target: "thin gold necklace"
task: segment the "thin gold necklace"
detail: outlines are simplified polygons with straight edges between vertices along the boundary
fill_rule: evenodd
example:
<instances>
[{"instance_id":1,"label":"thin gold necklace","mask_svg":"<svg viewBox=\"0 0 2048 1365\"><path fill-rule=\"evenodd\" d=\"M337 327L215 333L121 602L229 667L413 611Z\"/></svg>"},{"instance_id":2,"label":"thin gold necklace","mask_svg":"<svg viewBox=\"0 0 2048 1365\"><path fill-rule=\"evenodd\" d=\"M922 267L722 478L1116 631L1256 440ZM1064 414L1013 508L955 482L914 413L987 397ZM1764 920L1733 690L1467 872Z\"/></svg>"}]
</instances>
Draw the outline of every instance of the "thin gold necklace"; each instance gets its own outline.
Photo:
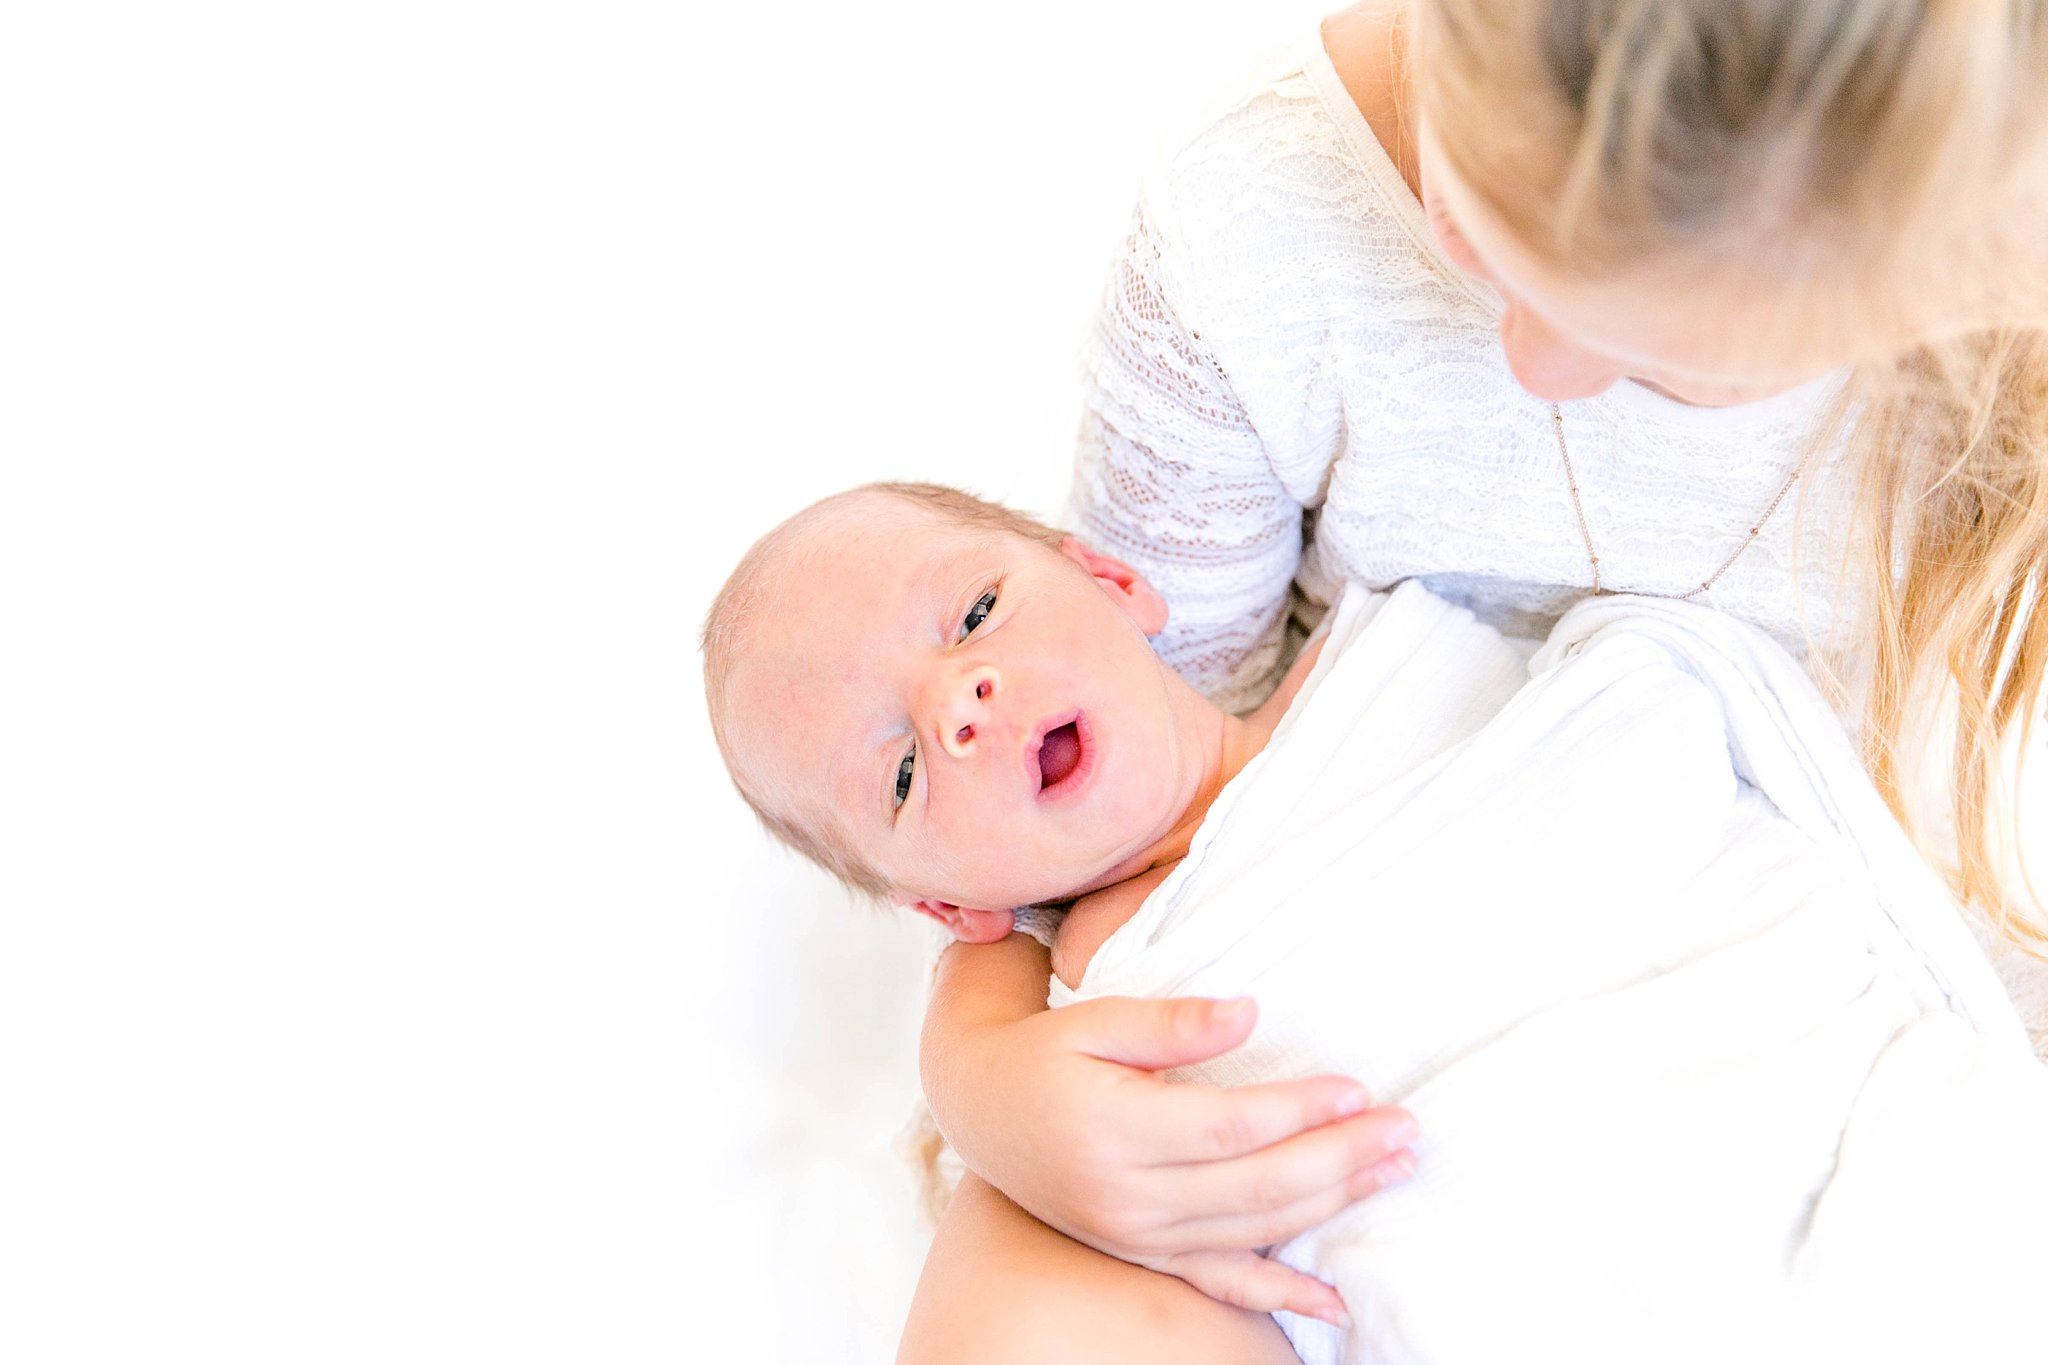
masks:
<instances>
[{"instance_id":1,"label":"thin gold necklace","mask_svg":"<svg viewBox=\"0 0 2048 1365\"><path fill-rule=\"evenodd\" d=\"M1592 574L1593 595L1611 595L1612 591L1602 586L1599 557L1594 546L1565 438L1561 411L1557 402L1551 402L1550 407L1557 444L1567 478L1576 517ZM1803 467L1803 461L1795 467L1740 543L1704 581L1685 593L1675 595L1674 600L1688 600L1707 592L1757 538L1795 484ZM1654 596L1672 596L1664 594L1644 594Z\"/></svg>"}]
</instances>

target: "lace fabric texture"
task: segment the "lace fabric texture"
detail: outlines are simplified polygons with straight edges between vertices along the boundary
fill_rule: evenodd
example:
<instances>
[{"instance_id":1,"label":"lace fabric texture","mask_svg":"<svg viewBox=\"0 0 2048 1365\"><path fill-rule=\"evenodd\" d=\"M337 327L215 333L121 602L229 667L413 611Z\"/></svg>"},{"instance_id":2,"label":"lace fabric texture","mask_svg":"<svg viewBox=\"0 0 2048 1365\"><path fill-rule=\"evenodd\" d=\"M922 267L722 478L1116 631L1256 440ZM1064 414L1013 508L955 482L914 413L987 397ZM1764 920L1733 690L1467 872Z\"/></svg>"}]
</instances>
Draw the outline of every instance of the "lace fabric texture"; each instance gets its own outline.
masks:
<instances>
[{"instance_id":1,"label":"lace fabric texture","mask_svg":"<svg viewBox=\"0 0 2048 1365\"><path fill-rule=\"evenodd\" d=\"M1546 404L1517 386L1496 342L1501 302L1444 259L1416 202L1313 40L1268 60L1238 94L1190 132L1147 180L1083 352L1084 409L1067 524L1149 577L1173 606L1158 652L1220 706L1243 712L1267 696L1288 656L1290 605L1328 606L1346 580L1381 589L1412 577L1512 634L1537 637L1590 588L1590 573ZM1725 409L1692 408L1625 381L1601 396L1560 406L1605 584L1615 590L1684 595L1720 566L1803 460L1799 487L1701 600L1762 628L1802 660L1824 659L1853 697L1861 670L1850 646L1863 598L1836 566L1850 566L1852 487L1836 444L1815 452L1816 430L1842 379L1834 374L1763 402ZM2048 1054L2048 963L2002 951L1997 964Z\"/></svg>"},{"instance_id":2,"label":"lace fabric texture","mask_svg":"<svg viewBox=\"0 0 2048 1365\"><path fill-rule=\"evenodd\" d=\"M1412 577L1515 634L1536 635L1590 588L1590 573L1546 404L1517 386L1498 347L1499 300L1443 258L1413 197L1348 98L1317 42L1269 63L1247 91L1184 140L1147 181L1082 358L1085 399L1070 517L1083 536L1150 576L1174 608L1159 653L1220 705L1243 710L1268 692L1282 664L1291 591L1322 605L1345 579L1380 589ZM1566 434L1607 587L1673 596L1692 590L1727 558L1809 450L1839 375L1739 409L1693 408L1626 381L1600 397L1562 404ZM1845 563L1850 489L1829 449L1704 600L1769 632L1799 655L1831 649L1856 608L1827 567Z\"/></svg>"}]
</instances>

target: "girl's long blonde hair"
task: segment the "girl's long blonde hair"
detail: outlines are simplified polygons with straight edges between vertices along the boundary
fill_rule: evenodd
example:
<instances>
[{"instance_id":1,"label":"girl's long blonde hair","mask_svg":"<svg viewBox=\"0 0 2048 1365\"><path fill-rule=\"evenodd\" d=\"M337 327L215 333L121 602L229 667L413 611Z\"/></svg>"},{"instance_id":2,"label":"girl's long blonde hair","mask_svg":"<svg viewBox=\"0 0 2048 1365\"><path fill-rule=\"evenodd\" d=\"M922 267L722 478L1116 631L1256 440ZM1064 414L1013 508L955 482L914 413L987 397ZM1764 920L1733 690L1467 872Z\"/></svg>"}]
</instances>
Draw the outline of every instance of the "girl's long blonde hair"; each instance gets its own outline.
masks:
<instances>
[{"instance_id":1,"label":"girl's long blonde hair","mask_svg":"<svg viewBox=\"0 0 2048 1365\"><path fill-rule=\"evenodd\" d=\"M2048 660L2048 608L2038 601L2048 557L2048 183L2048 4L2040 0L1416 0L1406 22L1416 102L1453 171L1518 240L1563 273L1594 280L1669 261L1739 270L1782 302L1754 336L1825 335L1856 363L1835 427L1815 440L1845 443L1865 560L1849 567L1868 606L1861 708L1865 760L1886 800L1961 897L1981 908L2011 941L2041 952L2048 934L2020 852L2015 768L2041 707Z\"/></svg>"}]
</instances>

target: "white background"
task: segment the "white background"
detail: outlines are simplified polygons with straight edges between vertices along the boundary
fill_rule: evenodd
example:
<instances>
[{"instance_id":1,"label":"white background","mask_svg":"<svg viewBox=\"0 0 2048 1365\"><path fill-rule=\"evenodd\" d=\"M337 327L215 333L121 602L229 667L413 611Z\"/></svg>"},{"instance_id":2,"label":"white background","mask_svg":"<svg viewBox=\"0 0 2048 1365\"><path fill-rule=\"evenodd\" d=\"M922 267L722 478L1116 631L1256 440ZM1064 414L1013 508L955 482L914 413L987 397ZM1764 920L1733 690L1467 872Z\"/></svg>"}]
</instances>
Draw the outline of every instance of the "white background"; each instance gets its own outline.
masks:
<instances>
[{"instance_id":1,"label":"white background","mask_svg":"<svg viewBox=\"0 0 2048 1365\"><path fill-rule=\"evenodd\" d=\"M0 1357L12 1362L887 1360L918 1252L907 1179L887 1146L911 1106L921 942L767 846L724 783L703 720L693 631L723 572L759 531L816 495L874 477L939 477L1045 510L1061 497L1076 409L1071 360L1155 137L1268 43L1307 38L1321 4L1164 0L982 4L72 4L12 8L0 56Z\"/></svg>"}]
</instances>

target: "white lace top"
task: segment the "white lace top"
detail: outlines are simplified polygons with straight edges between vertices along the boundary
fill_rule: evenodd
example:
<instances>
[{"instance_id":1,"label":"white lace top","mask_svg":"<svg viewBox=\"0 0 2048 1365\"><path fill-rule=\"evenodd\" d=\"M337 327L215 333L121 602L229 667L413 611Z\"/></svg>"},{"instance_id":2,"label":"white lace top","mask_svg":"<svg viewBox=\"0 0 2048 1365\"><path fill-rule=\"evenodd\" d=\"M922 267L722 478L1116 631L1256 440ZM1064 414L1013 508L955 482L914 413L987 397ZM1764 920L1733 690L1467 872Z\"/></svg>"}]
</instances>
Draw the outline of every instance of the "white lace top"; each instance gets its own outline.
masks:
<instances>
[{"instance_id":1,"label":"white lace top","mask_svg":"<svg viewBox=\"0 0 2048 1365\"><path fill-rule=\"evenodd\" d=\"M1237 710L1259 699L1275 680L1291 583L1320 603L1346 578L1378 589L1412 577L1515 634L1538 634L1590 586L1590 573L1547 403L1528 395L1510 375L1498 340L1499 298L1444 258L1414 197L1343 87L1318 38L1264 66L1245 90L1181 141L1147 180L1083 359L1086 406L1070 514L1084 538L1144 571L1172 604L1159 652L1219 703ZM1721 410L1684 405L1631 382L1562 407L1565 432L1606 587L1674 595L1696 588L1743 540L1810 445L1809 435L1842 378L1833 374L1762 402ZM1705 597L1715 606L1760 625L1801 655L1809 639L1828 647L1853 602L1835 600L1837 566L1845 563L1849 486L1827 456ZM1803 573L1792 574L1796 527Z\"/></svg>"}]
</instances>

